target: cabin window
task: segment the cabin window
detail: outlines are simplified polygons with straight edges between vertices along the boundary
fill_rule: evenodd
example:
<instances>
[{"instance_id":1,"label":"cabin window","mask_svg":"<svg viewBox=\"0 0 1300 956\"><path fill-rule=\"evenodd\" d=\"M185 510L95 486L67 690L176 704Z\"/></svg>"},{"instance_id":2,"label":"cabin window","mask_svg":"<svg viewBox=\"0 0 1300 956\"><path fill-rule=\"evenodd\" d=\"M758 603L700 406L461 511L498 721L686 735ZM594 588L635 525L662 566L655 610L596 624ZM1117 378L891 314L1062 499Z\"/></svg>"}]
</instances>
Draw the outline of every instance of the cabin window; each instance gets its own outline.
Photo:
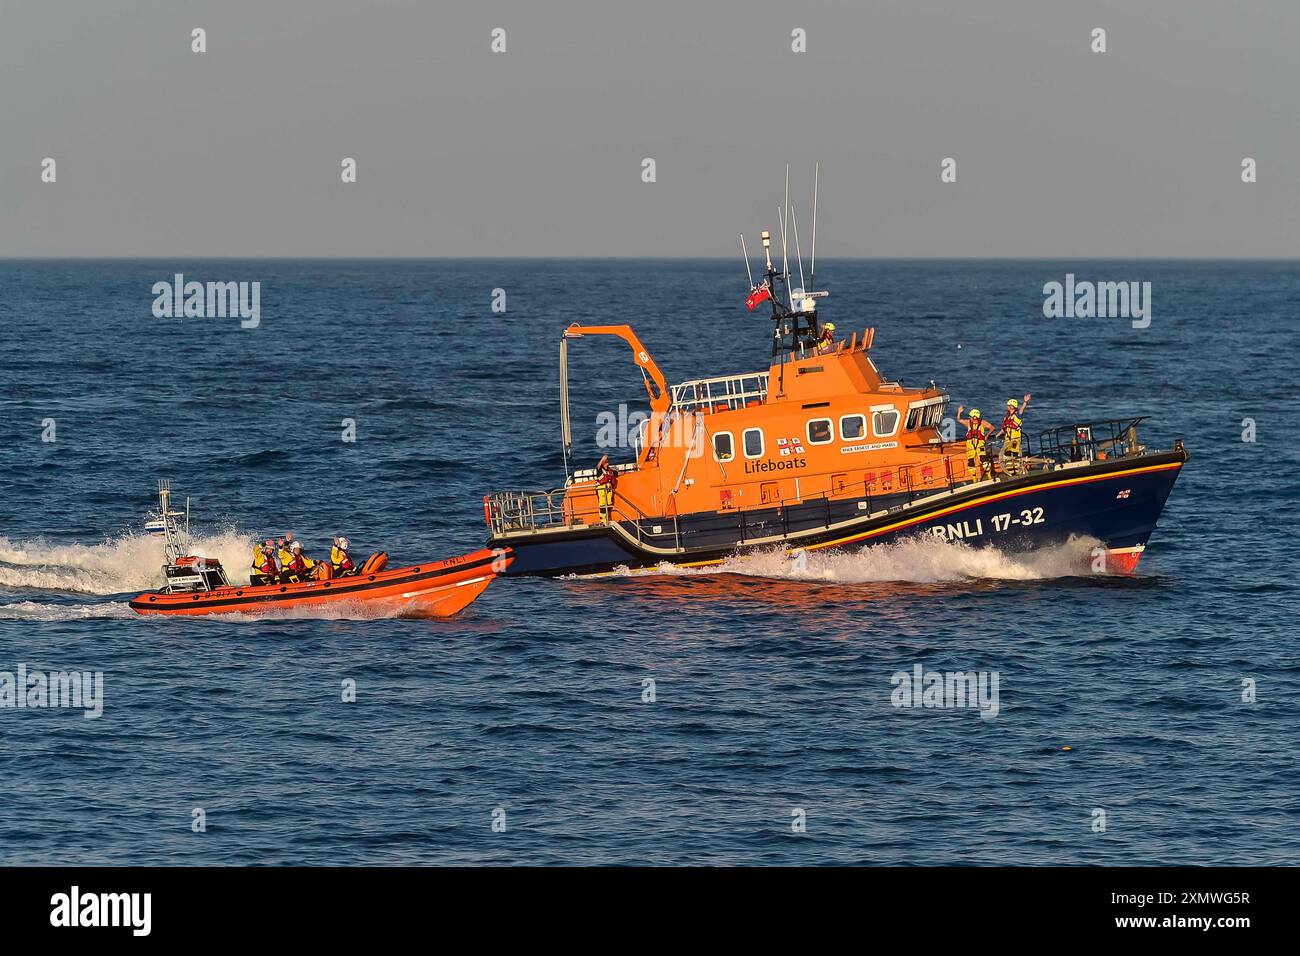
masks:
<instances>
[{"instance_id":1,"label":"cabin window","mask_svg":"<svg viewBox=\"0 0 1300 956\"><path fill-rule=\"evenodd\" d=\"M923 411L922 407L915 407L910 409L907 417L906 426L906 431L914 431L917 427Z\"/></svg>"},{"instance_id":2,"label":"cabin window","mask_svg":"<svg viewBox=\"0 0 1300 956\"><path fill-rule=\"evenodd\" d=\"M734 459L734 442L733 435L728 432L719 432L713 436L714 458L720 462L728 462Z\"/></svg>"},{"instance_id":3,"label":"cabin window","mask_svg":"<svg viewBox=\"0 0 1300 956\"><path fill-rule=\"evenodd\" d=\"M743 431L743 445L744 453L747 458L761 458L764 453L764 438L762 430L757 428L752 428Z\"/></svg>"},{"instance_id":4,"label":"cabin window","mask_svg":"<svg viewBox=\"0 0 1300 956\"><path fill-rule=\"evenodd\" d=\"M876 437L889 437L897 433L900 417L899 412L895 409L874 411L872 415L872 427Z\"/></svg>"},{"instance_id":5,"label":"cabin window","mask_svg":"<svg viewBox=\"0 0 1300 956\"><path fill-rule=\"evenodd\" d=\"M807 431L808 439L811 444L826 444L833 440L832 422L829 418L810 420L807 425Z\"/></svg>"},{"instance_id":6,"label":"cabin window","mask_svg":"<svg viewBox=\"0 0 1300 956\"><path fill-rule=\"evenodd\" d=\"M924 426L931 427L936 426L941 420L944 408L944 403L940 402L927 407L923 422Z\"/></svg>"},{"instance_id":7,"label":"cabin window","mask_svg":"<svg viewBox=\"0 0 1300 956\"><path fill-rule=\"evenodd\" d=\"M864 415L858 414L840 418L840 432L842 440L849 441L860 439L864 437L866 432L866 423Z\"/></svg>"}]
</instances>

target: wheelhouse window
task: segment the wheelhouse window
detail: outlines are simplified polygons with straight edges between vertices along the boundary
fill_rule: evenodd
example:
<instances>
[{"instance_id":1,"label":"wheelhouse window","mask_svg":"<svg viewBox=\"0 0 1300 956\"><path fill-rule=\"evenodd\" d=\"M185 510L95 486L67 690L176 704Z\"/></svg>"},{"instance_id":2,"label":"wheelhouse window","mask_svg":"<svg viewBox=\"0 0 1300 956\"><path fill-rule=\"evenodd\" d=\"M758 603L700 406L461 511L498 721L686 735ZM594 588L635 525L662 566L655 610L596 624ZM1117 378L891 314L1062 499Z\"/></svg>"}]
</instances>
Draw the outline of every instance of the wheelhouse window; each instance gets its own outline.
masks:
<instances>
[{"instance_id":1,"label":"wheelhouse window","mask_svg":"<svg viewBox=\"0 0 1300 956\"><path fill-rule=\"evenodd\" d=\"M906 430L911 431L921 428L928 428L937 426L942 417L945 403L941 401L913 407L909 411L906 423Z\"/></svg>"},{"instance_id":2,"label":"wheelhouse window","mask_svg":"<svg viewBox=\"0 0 1300 956\"><path fill-rule=\"evenodd\" d=\"M833 441L832 421L824 418L811 420L807 424L807 434L810 444L825 444Z\"/></svg>"},{"instance_id":3,"label":"wheelhouse window","mask_svg":"<svg viewBox=\"0 0 1300 956\"><path fill-rule=\"evenodd\" d=\"M762 430L758 428L751 428L743 431L743 445L744 453L747 458L758 458L764 455L764 438Z\"/></svg>"},{"instance_id":4,"label":"wheelhouse window","mask_svg":"<svg viewBox=\"0 0 1300 956\"><path fill-rule=\"evenodd\" d=\"M728 432L718 432L713 437L714 458L720 462L728 462L734 460L734 442L733 435Z\"/></svg>"},{"instance_id":5,"label":"wheelhouse window","mask_svg":"<svg viewBox=\"0 0 1300 956\"><path fill-rule=\"evenodd\" d=\"M850 441L863 438L866 433L866 421L864 415L858 414L841 417L840 422L840 430L841 440Z\"/></svg>"},{"instance_id":6,"label":"wheelhouse window","mask_svg":"<svg viewBox=\"0 0 1300 956\"><path fill-rule=\"evenodd\" d=\"M872 426L874 434L878 437L889 437L895 434L898 429L900 418L899 412L895 409L873 411L872 416Z\"/></svg>"}]
</instances>

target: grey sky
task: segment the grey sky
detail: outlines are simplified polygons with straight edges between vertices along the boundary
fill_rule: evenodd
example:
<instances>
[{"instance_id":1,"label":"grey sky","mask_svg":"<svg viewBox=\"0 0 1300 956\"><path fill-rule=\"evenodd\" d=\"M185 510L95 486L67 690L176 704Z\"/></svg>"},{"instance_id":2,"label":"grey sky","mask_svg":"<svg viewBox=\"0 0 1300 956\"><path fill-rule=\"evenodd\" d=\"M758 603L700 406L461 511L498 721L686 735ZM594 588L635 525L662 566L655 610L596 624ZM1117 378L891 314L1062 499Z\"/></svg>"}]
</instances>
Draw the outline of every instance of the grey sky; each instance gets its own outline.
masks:
<instances>
[{"instance_id":1,"label":"grey sky","mask_svg":"<svg viewBox=\"0 0 1300 956\"><path fill-rule=\"evenodd\" d=\"M308 256L734 255L738 233L772 228L787 160L806 236L814 158L823 164L818 252L830 256L1299 256L1300 193L1300 2L1276 0L1243 3L1027 0L855 2L464 2L0 0L0 255ZM1258 160L1259 183L1242 184L1239 164L1246 155ZM208 53L190 53L190 29L207 29ZM340 160L358 160L358 183L340 183ZM1105 27L1109 52L1090 53L1090 30ZM958 182L940 184L939 162L956 158ZM488 51L493 27L507 30L508 53ZM807 30L808 53L791 53L791 29ZM58 183L40 182L40 162L56 158ZM656 159L658 182L641 183L641 158Z\"/></svg>"}]
</instances>

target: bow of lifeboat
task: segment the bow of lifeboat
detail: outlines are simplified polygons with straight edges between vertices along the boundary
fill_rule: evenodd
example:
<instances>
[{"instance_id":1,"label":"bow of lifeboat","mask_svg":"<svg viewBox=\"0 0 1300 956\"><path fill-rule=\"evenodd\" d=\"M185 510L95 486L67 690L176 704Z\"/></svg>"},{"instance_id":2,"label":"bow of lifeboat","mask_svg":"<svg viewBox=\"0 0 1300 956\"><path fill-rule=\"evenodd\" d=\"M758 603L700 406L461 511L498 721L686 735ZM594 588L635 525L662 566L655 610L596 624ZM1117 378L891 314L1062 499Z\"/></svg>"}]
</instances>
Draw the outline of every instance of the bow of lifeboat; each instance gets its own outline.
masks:
<instances>
[{"instance_id":1,"label":"bow of lifeboat","mask_svg":"<svg viewBox=\"0 0 1300 956\"><path fill-rule=\"evenodd\" d=\"M449 617L468 607L515 558L509 549L482 550L429 563L386 569L383 555L372 557L356 575L284 584L208 587L202 579L182 589L170 584L166 589L142 593L128 603L132 610L145 615L192 615L242 613L259 613L353 605L382 614L416 617Z\"/></svg>"}]
</instances>

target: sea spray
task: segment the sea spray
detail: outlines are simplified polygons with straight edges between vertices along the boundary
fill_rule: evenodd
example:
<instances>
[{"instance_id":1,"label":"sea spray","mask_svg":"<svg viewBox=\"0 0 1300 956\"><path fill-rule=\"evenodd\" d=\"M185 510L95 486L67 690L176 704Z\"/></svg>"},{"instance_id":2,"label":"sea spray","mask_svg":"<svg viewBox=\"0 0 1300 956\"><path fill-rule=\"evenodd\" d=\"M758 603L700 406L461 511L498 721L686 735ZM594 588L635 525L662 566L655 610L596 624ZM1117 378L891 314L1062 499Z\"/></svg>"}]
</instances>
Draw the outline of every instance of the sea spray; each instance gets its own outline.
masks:
<instances>
[{"instance_id":1,"label":"sea spray","mask_svg":"<svg viewBox=\"0 0 1300 956\"><path fill-rule=\"evenodd\" d=\"M121 618L137 618L137 614L131 610L126 602L99 602L90 604L76 603L44 603L27 600L0 605L0 620L19 620L37 622L53 622Z\"/></svg>"},{"instance_id":2,"label":"sea spray","mask_svg":"<svg viewBox=\"0 0 1300 956\"><path fill-rule=\"evenodd\" d=\"M40 538L15 542L0 536L0 587L102 595L136 592L160 586L163 582L162 567L165 561L162 538L129 532L98 545L56 544ZM195 537L192 548L195 553L217 558L222 562L232 583L243 584L248 582L252 538L232 528L208 535Z\"/></svg>"},{"instance_id":3,"label":"sea spray","mask_svg":"<svg viewBox=\"0 0 1300 956\"><path fill-rule=\"evenodd\" d=\"M1089 537L1073 537L1063 544L1020 554L1007 554L990 546L976 547L961 541L948 542L926 534L852 550L802 551L802 557L795 557L783 547L737 555L711 567L687 569L665 563L643 571L616 570L613 576L656 574L738 574L752 577L821 583L855 584L879 582L941 583L974 580L1044 580L1090 574L1091 555L1100 542Z\"/></svg>"}]
</instances>

